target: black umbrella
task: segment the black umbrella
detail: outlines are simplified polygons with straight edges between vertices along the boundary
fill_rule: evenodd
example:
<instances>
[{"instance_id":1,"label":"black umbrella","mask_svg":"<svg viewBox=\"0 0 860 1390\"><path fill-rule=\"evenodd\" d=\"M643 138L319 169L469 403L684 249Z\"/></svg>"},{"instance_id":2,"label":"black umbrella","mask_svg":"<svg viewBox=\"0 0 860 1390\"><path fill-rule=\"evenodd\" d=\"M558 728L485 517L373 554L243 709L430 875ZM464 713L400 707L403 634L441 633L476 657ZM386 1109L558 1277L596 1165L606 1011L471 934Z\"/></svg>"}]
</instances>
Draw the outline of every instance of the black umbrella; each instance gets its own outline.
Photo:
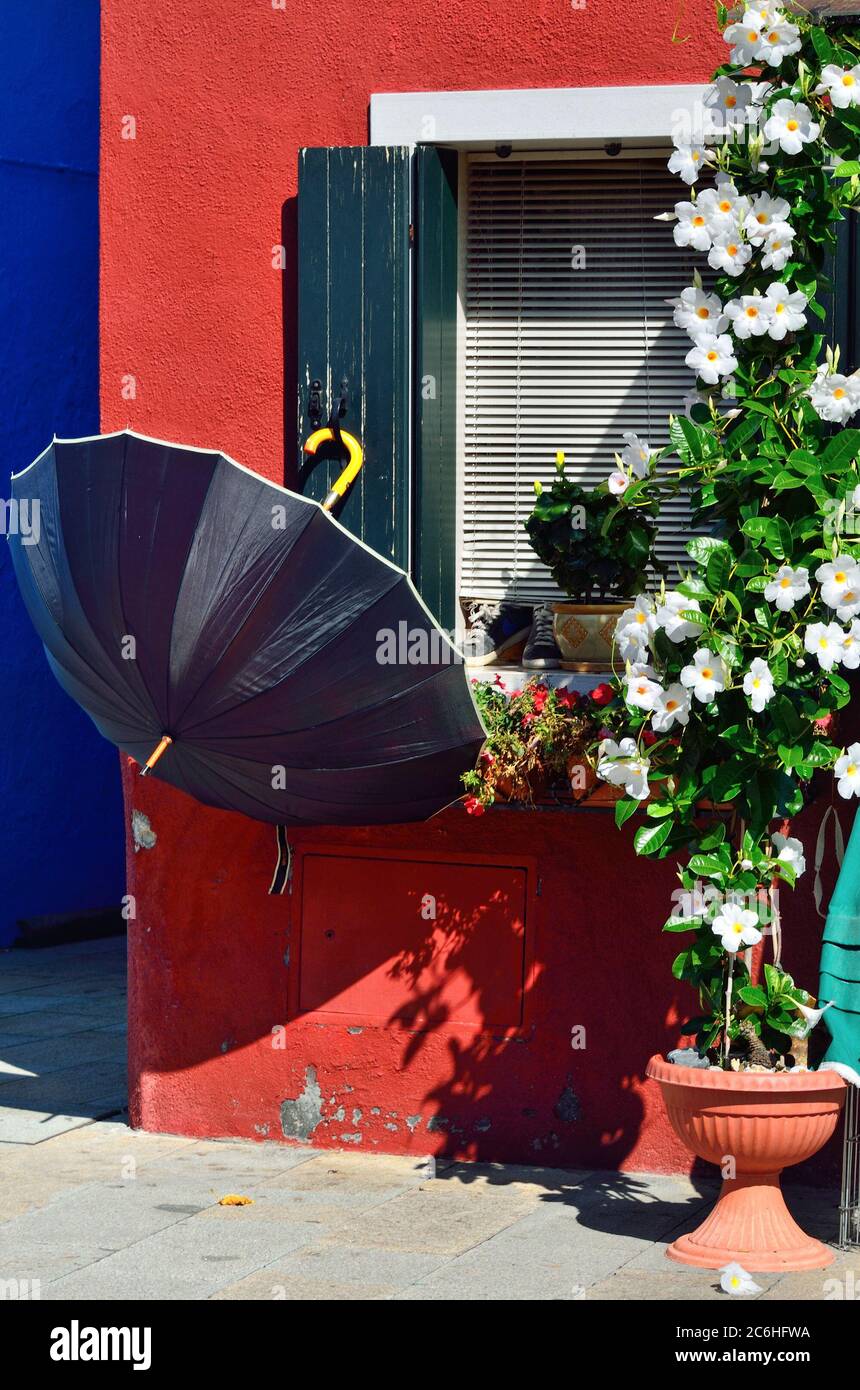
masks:
<instances>
[{"instance_id":1,"label":"black umbrella","mask_svg":"<svg viewBox=\"0 0 860 1390\"><path fill-rule=\"evenodd\" d=\"M13 499L31 505L32 535L9 535L18 583L58 681L92 718L103 735L162 779L203 802L277 824L386 823L425 819L462 795L460 776L473 762L485 736L460 659L402 570L362 544L317 503L275 485L218 453L173 445L127 432L53 444L13 482Z\"/></svg>"}]
</instances>

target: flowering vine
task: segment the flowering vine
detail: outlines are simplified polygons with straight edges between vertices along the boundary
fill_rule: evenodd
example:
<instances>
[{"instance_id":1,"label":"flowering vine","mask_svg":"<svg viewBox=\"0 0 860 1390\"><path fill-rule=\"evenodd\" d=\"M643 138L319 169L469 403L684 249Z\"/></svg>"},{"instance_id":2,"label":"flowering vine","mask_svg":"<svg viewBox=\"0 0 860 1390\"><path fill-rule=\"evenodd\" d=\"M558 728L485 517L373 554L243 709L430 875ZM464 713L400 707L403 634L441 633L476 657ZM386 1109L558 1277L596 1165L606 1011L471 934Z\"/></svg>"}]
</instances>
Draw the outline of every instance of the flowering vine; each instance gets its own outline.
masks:
<instances>
[{"instance_id":1,"label":"flowering vine","mask_svg":"<svg viewBox=\"0 0 860 1390\"><path fill-rule=\"evenodd\" d=\"M670 448L681 460L677 475L691 491L697 520L710 528L687 545L692 567L672 589L640 594L616 627L616 700L605 716L612 735L599 745L598 775L622 789L615 817L619 825L644 808L645 821L634 834L636 853L657 857L687 851L680 873L684 902L663 930L693 935L674 963L674 975L698 989L702 1013L687 1025L701 1049L752 1049L755 1035L780 1055L821 1016L776 960L754 986L741 951L760 942L764 927L778 931L775 889L793 885L805 867L802 844L788 833L817 769L833 769L840 796L860 795L860 743L843 750L834 742L834 716L849 700L848 672L860 666L860 529L851 520L860 503L860 430L846 424L860 408L860 376L839 371L839 350L824 341L825 255L835 247L837 225L860 198L860 41L849 28L820 23L764 0L732 15L718 5L718 21L731 53L707 90L702 110L676 136L669 166L690 189L669 214L676 245L701 253L706 264L673 303L675 323L690 335L687 363L698 380L687 414L670 422Z\"/></svg>"}]
</instances>

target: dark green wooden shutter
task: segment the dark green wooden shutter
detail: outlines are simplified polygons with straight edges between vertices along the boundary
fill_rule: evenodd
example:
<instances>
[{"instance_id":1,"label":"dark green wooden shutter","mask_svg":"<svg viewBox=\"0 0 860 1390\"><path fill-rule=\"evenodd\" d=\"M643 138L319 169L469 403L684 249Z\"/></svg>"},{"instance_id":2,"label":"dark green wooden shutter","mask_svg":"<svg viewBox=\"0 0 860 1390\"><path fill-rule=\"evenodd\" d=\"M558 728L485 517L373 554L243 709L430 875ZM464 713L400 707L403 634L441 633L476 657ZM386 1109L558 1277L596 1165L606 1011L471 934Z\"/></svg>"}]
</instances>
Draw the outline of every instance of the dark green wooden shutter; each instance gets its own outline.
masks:
<instances>
[{"instance_id":1,"label":"dark green wooden shutter","mask_svg":"<svg viewBox=\"0 0 860 1390\"><path fill-rule=\"evenodd\" d=\"M838 344L841 350L839 369L850 373L860 368L860 227L857 216L850 213L837 227L837 245L832 255L828 257L825 271L831 277L834 289L832 295L823 296L828 313L826 329L829 343Z\"/></svg>"},{"instance_id":2,"label":"dark green wooden shutter","mask_svg":"<svg viewBox=\"0 0 860 1390\"><path fill-rule=\"evenodd\" d=\"M417 150L416 183L416 351L415 422L416 505L414 539L416 584L429 608L443 625L452 629L456 619L456 435L457 415L458 153L424 145Z\"/></svg>"},{"instance_id":3,"label":"dark green wooden shutter","mask_svg":"<svg viewBox=\"0 0 860 1390\"><path fill-rule=\"evenodd\" d=\"M298 402L299 448L312 428L308 416L310 385L315 378L322 382L323 425L340 394L341 378L348 378L349 410L341 424L362 441L365 458L364 469L338 514L340 520L369 545L405 568L409 565L409 299L410 151L404 147L306 148L299 153L298 212ZM321 462L304 484L306 494L322 500L343 465L334 455Z\"/></svg>"}]
</instances>

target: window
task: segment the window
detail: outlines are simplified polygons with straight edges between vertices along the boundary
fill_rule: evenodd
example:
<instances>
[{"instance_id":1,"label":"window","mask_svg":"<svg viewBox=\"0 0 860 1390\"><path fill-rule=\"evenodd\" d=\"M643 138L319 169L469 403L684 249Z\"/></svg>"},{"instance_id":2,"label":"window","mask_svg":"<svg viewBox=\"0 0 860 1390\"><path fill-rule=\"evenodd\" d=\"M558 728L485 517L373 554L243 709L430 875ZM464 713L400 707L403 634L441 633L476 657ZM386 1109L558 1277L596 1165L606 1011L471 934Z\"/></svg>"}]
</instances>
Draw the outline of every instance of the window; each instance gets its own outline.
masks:
<instances>
[{"instance_id":1,"label":"window","mask_svg":"<svg viewBox=\"0 0 860 1390\"><path fill-rule=\"evenodd\" d=\"M656 448L668 442L668 414L679 411L695 382L683 359L689 347L687 335L673 325L669 300L691 281L692 259L676 247L668 225L653 219L681 197L677 180L666 169L666 152L624 152L615 158L589 151L578 156L472 154L465 159L460 278L460 396L459 487L461 531L458 586L462 596L536 598L557 596L551 577L531 551L523 524L533 505L535 477L550 481L557 448L566 451L569 474L591 487L607 477L626 430L634 430ZM664 508L658 549L675 576L690 529L689 504L681 497Z\"/></svg>"},{"instance_id":2,"label":"window","mask_svg":"<svg viewBox=\"0 0 860 1390\"><path fill-rule=\"evenodd\" d=\"M458 597L552 597L552 582L533 556L522 524L531 506L534 477L549 478L559 447L588 483L605 479L625 429L636 430L654 446L665 444L668 414L679 411L695 380L684 364L687 336L674 328L669 305L703 261L678 251L668 226L652 219L684 196L684 188L665 168L673 114L702 98L698 85L508 91L386 94L371 97L371 145L302 150L298 167L298 373L286 386L285 416L298 419L297 442L287 461L287 481L322 499L342 466L337 451L305 479L300 447L320 409L325 420L347 382L345 427L362 437L366 467L339 513L340 521L378 551L410 571L429 608L447 629L460 621ZM828 325L852 366L857 364L860 229L846 222L833 270L836 288ZM689 511L680 499L665 508L659 548L674 577L689 529ZM511 142L510 158L496 156L496 141ZM574 248L582 246L586 264L573 269ZM622 145L618 157L604 155L608 140Z\"/></svg>"}]
</instances>

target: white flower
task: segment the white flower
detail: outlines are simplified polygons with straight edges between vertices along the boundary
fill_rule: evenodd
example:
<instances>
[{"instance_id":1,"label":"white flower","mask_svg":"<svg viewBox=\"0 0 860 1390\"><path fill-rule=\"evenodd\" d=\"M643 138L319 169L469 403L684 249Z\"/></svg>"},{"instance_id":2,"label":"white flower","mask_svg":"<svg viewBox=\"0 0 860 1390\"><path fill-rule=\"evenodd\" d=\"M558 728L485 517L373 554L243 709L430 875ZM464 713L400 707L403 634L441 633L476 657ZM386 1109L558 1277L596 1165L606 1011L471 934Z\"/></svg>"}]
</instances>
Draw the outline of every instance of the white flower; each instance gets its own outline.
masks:
<instances>
[{"instance_id":1,"label":"white flower","mask_svg":"<svg viewBox=\"0 0 860 1390\"><path fill-rule=\"evenodd\" d=\"M733 332L738 339L744 340L754 336L762 336L768 333L773 310L768 297L752 293L730 301L725 306L725 311L731 322Z\"/></svg>"},{"instance_id":2,"label":"white flower","mask_svg":"<svg viewBox=\"0 0 860 1390\"><path fill-rule=\"evenodd\" d=\"M745 111L751 99L752 91L750 85L737 83L729 77L719 77L705 92L703 102L706 108L722 118L722 125L730 129L745 122Z\"/></svg>"},{"instance_id":3,"label":"white flower","mask_svg":"<svg viewBox=\"0 0 860 1390\"><path fill-rule=\"evenodd\" d=\"M854 618L849 627L843 634L841 663L845 668L853 670L860 668L860 619Z\"/></svg>"},{"instance_id":4,"label":"white flower","mask_svg":"<svg viewBox=\"0 0 860 1390\"><path fill-rule=\"evenodd\" d=\"M739 233L720 233L714 238L708 254L708 261L712 268L723 271L734 277L741 275L752 254L752 247L742 240ZM695 247L702 250L707 247Z\"/></svg>"},{"instance_id":5,"label":"white flower","mask_svg":"<svg viewBox=\"0 0 860 1390\"><path fill-rule=\"evenodd\" d=\"M630 680L640 677L645 677L652 680L658 680L657 674L651 663L646 661L628 661L626 664L626 679Z\"/></svg>"},{"instance_id":6,"label":"white flower","mask_svg":"<svg viewBox=\"0 0 860 1390\"><path fill-rule=\"evenodd\" d=\"M630 471L636 477L641 479L647 477L650 471L650 460L659 450L651 449L646 441L640 440L639 436L633 431L626 431L622 434L625 441L625 448L621 454L621 460L626 469Z\"/></svg>"},{"instance_id":7,"label":"white flower","mask_svg":"<svg viewBox=\"0 0 860 1390\"><path fill-rule=\"evenodd\" d=\"M787 285L782 282L774 282L766 289L765 298L769 300L772 307L767 326L767 332L771 338L778 341L783 339L787 333L796 331L804 326L807 321L804 311L808 302L806 296L801 291L790 292Z\"/></svg>"},{"instance_id":8,"label":"white flower","mask_svg":"<svg viewBox=\"0 0 860 1390\"><path fill-rule=\"evenodd\" d=\"M779 568L774 578L764 589L764 596L767 601L775 603L777 609L784 612L790 610L796 602L810 593L809 572L804 566L793 568L785 564Z\"/></svg>"},{"instance_id":9,"label":"white flower","mask_svg":"<svg viewBox=\"0 0 860 1390\"><path fill-rule=\"evenodd\" d=\"M702 625L679 616L685 611L701 612L699 601L686 597L678 591L667 591L662 602L657 604L656 615L657 626L663 629L669 639L676 643L691 637L698 636L702 629Z\"/></svg>"},{"instance_id":10,"label":"white flower","mask_svg":"<svg viewBox=\"0 0 860 1390\"><path fill-rule=\"evenodd\" d=\"M656 630L656 616L653 603L647 595L643 594L637 597L632 607L624 611L619 617L614 634L614 641L619 650L622 660L639 661L646 655L650 638Z\"/></svg>"},{"instance_id":11,"label":"white flower","mask_svg":"<svg viewBox=\"0 0 860 1390\"><path fill-rule=\"evenodd\" d=\"M789 202L782 198L774 198L765 192L756 196L753 200L744 222L744 230L750 241L755 245L760 245L772 230L779 226L786 225L790 210Z\"/></svg>"},{"instance_id":12,"label":"white flower","mask_svg":"<svg viewBox=\"0 0 860 1390\"><path fill-rule=\"evenodd\" d=\"M804 636L804 646L806 651L816 656L822 669L829 671L840 662L843 652L843 642L844 634L836 622L828 624L818 623L807 626Z\"/></svg>"},{"instance_id":13,"label":"white flower","mask_svg":"<svg viewBox=\"0 0 860 1390\"><path fill-rule=\"evenodd\" d=\"M688 287L681 292L680 298L670 301L674 306L674 324L686 330L694 338L703 332L709 332L718 335L727 327L728 321L723 311L721 301L717 295L706 293L702 288Z\"/></svg>"},{"instance_id":14,"label":"white flower","mask_svg":"<svg viewBox=\"0 0 860 1390\"><path fill-rule=\"evenodd\" d=\"M762 37L763 20L760 15L753 10L747 9L738 21L726 27L723 33L724 42L732 46L730 61L734 67L747 68L757 57Z\"/></svg>"},{"instance_id":15,"label":"white flower","mask_svg":"<svg viewBox=\"0 0 860 1390\"><path fill-rule=\"evenodd\" d=\"M712 333L707 333L700 336L686 356L685 362L706 384L716 385L721 377L728 377L737 367L737 360L732 351L732 343L728 335L716 335Z\"/></svg>"},{"instance_id":16,"label":"white flower","mask_svg":"<svg viewBox=\"0 0 860 1390\"><path fill-rule=\"evenodd\" d=\"M794 230L786 223L776 225L769 233L765 240L761 262L762 269L767 270L781 271L791 257L793 249Z\"/></svg>"},{"instance_id":17,"label":"white flower","mask_svg":"<svg viewBox=\"0 0 860 1390\"><path fill-rule=\"evenodd\" d=\"M722 660L705 647L695 651L693 663L683 668L680 674L681 683L686 687L691 689L696 698L704 703L711 702L717 693L725 689L726 681L726 671Z\"/></svg>"},{"instance_id":18,"label":"white flower","mask_svg":"<svg viewBox=\"0 0 860 1390\"><path fill-rule=\"evenodd\" d=\"M654 708L659 696L663 694L663 687L656 681L647 677L641 676L628 679L625 694L627 703L637 708L649 711Z\"/></svg>"},{"instance_id":19,"label":"white flower","mask_svg":"<svg viewBox=\"0 0 860 1390\"><path fill-rule=\"evenodd\" d=\"M820 418L835 423L844 423L860 409L860 383L855 375L847 377L838 373L828 373L826 366L821 366L807 394Z\"/></svg>"},{"instance_id":20,"label":"white flower","mask_svg":"<svg viewBox=\"0 0 860 1390\"><path fill-rule=\"evenodd\" d=\"M597 771L599 777L613 785L622 786L627 795L638 800L644 800L649 795L648 780L649 761L639 757L635 739L625 737L618 745L611 739L604 740L601 745Z\"/></svg>"},{"instance_id":21,"label":"white flower","mask_svg":"<svg viewBox=\"0 0 860 1390\"><path fill-rule=\"evenodd\" d=\"M674 240L679 247L690 247L703 252L709 250L713 241L705 215L694 203L681 201L675 204L676 225L673 230Z\"/></svg>"},{"instance_id":22,"label":"white flower","mask_svg":"<svg viewBox=\"0 0 860 1390\"><path fill-rule=\"evenodd\" d=\"M722 949L732 954L743 948L756 945L763 937L757 926L758 918L756 913L735 903L726 903L719 914L714 920L712 927L713 933L720 938Z\"/></svg>"},{"instance_id":23,"label":"white flower","mask_svg":"<svg viewBox=\"0 0 860 1390\"><path fill-rule=\"evenodd\" d=\"M860 100L860 64L848 69L832 64L827 64L821 72L822 82L815 88L818 95L828 93L834 108L844 109L851 105L857 105Z\"/></svg>"},{"instance_id":24,"label":"white flower","mask_svg":"<svg viewBox=\"0 0 860 1390\"><path fill-rule=\"evenodd\" d=\"M775 21L764 23L757 55L758 60L776 67L780 66L784 58L798 51L802 47L798 28L786 20L781 14Z\"/></svg>"},{"instance_id":25,"label":"white flower","mask_svg":"<svg viewBox=\"0 0 860 1390\"><path fill-rule=\"evenodd\" d=\"M723 1291L731 1295L737 1295L761 1292L761 1287L757 1285L748 1272L738 1262L732 1262L721 1268L720 1286Z\"/></svg>"},{"instance_id":26,"label":"white flower","mask_svg":"<svg viewBox=\"0 0 860 1390\"><path fill-rule=\"evenodd\" d=\"M786 864L794 871L794 875L798 878L806 871L806 864L802 842L797 837L788 837L778 832L772 835L772 842L777 851L777 859Z\"/></svg>"},{"instance_id":27,"label":"white flower","mask_svg":"<svg viewBox=\"0 0 860 1390\"><path fill-rule=\"evenodd\" d=\"M631 480L629 475L619 470L615 470L609 476L607 481L609 492L616 496L620 496L626 491L630 484Z\"/></svg>"},{"instance_id":28,"label":"white flower","mask_svg":"<svg viewBox=\"0 0 860 1390\"><path fill-rule=\"evenodd\" d=\"M764 127L764 134L767 140L776 141L784 153L792 155L800 153L804 144L814 141L818 137L820 130L819 124L813 121L809 108L804 103L795 103L787 98L782 98L773 105L772 112Z\"/></svg>"},{"instance_id":29,"label":"white flower","mask_svg":"<svg viewBox=\"0 0 860 1390\"><path fill-rule=\"evenodd\" d=\"M705 216L708 228L712 235L727 233L737 234L749 211L749 199L739 193L737 189L731 181L724 181L716 187L704 190L697 199L697 208Z\"/></svg>"},{"instance_id":30,"label":"white flower","mask_svg":"<svg viewBox=\"0 0 860 1390\"><path fill-rule=\"evenodd\" d=\"M772 674L768 665L762 658L756 658L751 662L749 670L745 675L743 681L743 689L745 694L750 697L751 705L754 712L759 713L763 711L775 692Z\"/></svg>"},{"instance_id":31,"label":"white flower","mask_svg":"<svg viewBox=\"0 0 860 1390\"><path fill-rule=\"evenodd\" d=\"M675 723L686 725L689 719L690 701L689 693L678 683L674 683L666 689L661 691L654 704L652 716L652 726L655 732L667 732Z\"/></svg>"},{"instance_id":32,"label":"white flower","mask_svg":"<svg viewBox=\"0 0 860 1390\"><path fill-rule=\"evenodd\" d=\"M837 790L842 797L847 799L854 795L860 796L860 743L854 742L837 761L834 768L834 775L837 779Z\"/></svg>"},{"instance_id":33,"label":"white flower","mask_svg":"<svg viewBox=\"0 0 860 1390\"><path fill-rule=\"evenodd\" d=\"M817 1025L828 1008L832 1007L835 1001L831 1000L818 1010L814 1008L800 1004L794 1005L806 1021L806 1026L801 1033L797 1034L800 1038L804 1038L808 1037L812 1030Z\"/></svg>"},{"instance_id":34,"label":"white flower","mask_svg":"<svg viewBox=\"0 0 860 1390\"><path fill-rule=\"evenodd\" d=\"M631 737L625 737L619 743L610 738L602 739L599 750L599 759L604 759L612 761L627 759L638 756L638 751L636 740Z\"/></svg>"},{"instance_id":35,"label":"white flower","mask_svg":"<svg viewBox=\"0 0 860 1390\"><path fill-rule=\"evenodd\" d=\"M815 573L815 578L821 585L821 597L828 607L835 608L839 619L843 621L856 615L860 610L860 564L848 556L837 556L834 560L819 566Z\"/></svg>"},{"instance_id":36,"label":"white flower","mask_svg":"<svg viewBox=\"0 0 860 1390\"><path fill-rule=\"evenodd\" d=\"M704 165L710 162L712 157L710 153L702 144L680 145L674 149L668 161L667 167L670 172L677 173L687 185L692 185L698 178Z\"/></svg>"}]
</instances>

